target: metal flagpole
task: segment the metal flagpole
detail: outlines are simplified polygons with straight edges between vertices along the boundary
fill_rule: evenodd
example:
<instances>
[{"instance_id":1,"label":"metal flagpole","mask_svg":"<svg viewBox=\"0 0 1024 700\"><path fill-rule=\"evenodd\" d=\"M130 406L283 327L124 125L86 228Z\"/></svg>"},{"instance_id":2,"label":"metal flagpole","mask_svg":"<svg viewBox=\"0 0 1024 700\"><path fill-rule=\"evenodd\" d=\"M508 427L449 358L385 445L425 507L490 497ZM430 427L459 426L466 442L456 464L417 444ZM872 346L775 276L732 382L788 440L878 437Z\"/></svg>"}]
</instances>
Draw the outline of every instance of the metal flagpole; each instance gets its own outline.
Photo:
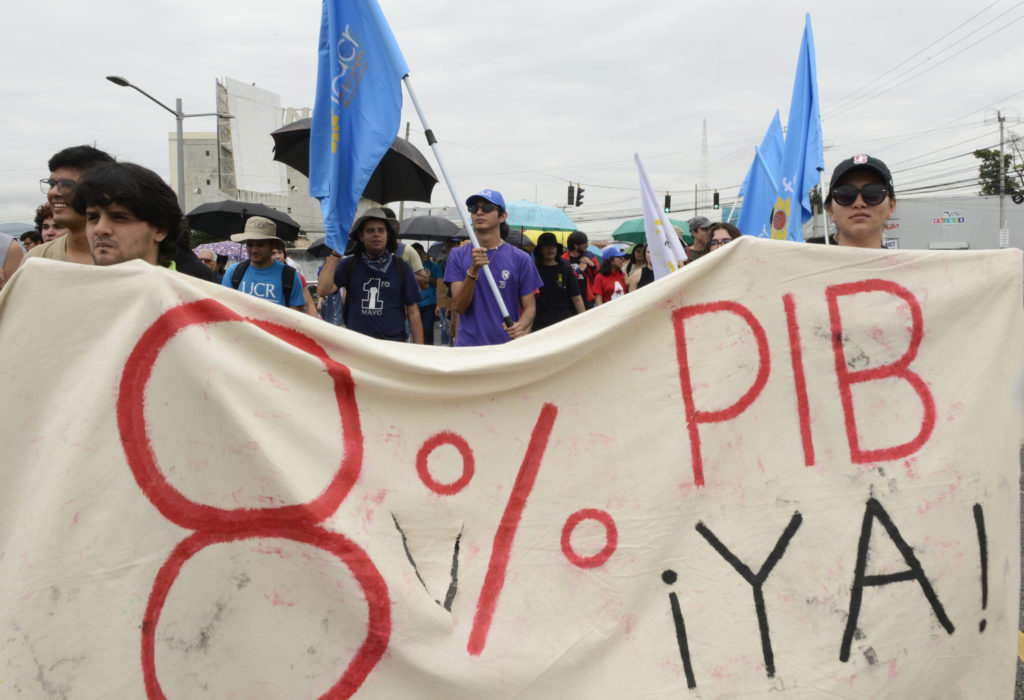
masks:
<instances>
[{"instance_id":1,"label":"metal flagpole","mask_svg":"<svg viewBox=\"0 0 1024 700\"><path fill-rule=\"evenodd\" d=\"M825 245L830 245L829 227L828 220L825 214L825 193L824 170L818 171L819 173L821 211L824 225L824 239Z\"/></svg>"},{"instance_id":2,"label":"metal flagpole","mask_svg":"<svg viewBox=\"0 0 1024 700\"><path fill-rule=\"evenodd\" d=\"M408 74L402 79L418 114L428 142L432 149L442 173L443 177L454 200L458 211L474 248L481 247L476 236L464 204L457 194L443 162L438 147L437 140L429 126L421 107L412 88ZM493 277L488 265L483 265L482 270L502 315L504 323L507 327L511 327L513 322Z\"/></svg>"}]
</instances>

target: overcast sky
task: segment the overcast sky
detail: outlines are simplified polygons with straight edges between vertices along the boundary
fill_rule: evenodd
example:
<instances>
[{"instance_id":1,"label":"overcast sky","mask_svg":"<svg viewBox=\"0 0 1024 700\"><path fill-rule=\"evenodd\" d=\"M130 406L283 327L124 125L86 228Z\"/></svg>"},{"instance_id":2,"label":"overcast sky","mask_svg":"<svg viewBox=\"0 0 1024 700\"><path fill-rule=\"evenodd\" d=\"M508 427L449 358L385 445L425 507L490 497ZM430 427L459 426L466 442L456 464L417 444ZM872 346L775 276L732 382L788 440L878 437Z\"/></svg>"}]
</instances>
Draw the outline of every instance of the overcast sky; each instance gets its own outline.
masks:
<instances>
[{"instance_id":1,"label":"overcast sky","mask_svg":"<svg viewBox=\"0 0 1024 700\"><path fill-rule=\"evenodd\" d=\"M634 151L643 159L656 189L672 191L674 209L693 208L694 185L705 177L727 205L736 195L754 151L777 108L786 122L805 12L812 14L828 171L845 157L865 151L884 159L894 172L897 191L973 178L978 166L969 151L998 144L997 110L1005 111L1009 130L1024 116L1024 91L1019 80L1024 61L1024 2L861 1L854 3L593 0L583 3L536 1L379 0L409 65L413 83L461 198L486 186L501 190L506 198L564 205L568 181L583 182L585 205L568 211L582 229L600 234L640 212ZM3 157L0 163L0 222L29 221L43 198L37 183L51 154L66 146L85 142L169 176L168 133L174 130L174 117L133 91L110 84L103 76L120 74L170 105L181 96L186 113L214 111L215 79L227 76L280 93L284 107L312 107L321 5L317 0L126 1L9 2L5 8L5 37L0 43ZM412 143L430 153L407 95L402 120L412 122ZM186 131L214 131L214 119L186 119ZM452 202L443 182L435 188L435 204ZM707 159L702 158L702 124L707 121Z\"/></svg>"}]
</instances>

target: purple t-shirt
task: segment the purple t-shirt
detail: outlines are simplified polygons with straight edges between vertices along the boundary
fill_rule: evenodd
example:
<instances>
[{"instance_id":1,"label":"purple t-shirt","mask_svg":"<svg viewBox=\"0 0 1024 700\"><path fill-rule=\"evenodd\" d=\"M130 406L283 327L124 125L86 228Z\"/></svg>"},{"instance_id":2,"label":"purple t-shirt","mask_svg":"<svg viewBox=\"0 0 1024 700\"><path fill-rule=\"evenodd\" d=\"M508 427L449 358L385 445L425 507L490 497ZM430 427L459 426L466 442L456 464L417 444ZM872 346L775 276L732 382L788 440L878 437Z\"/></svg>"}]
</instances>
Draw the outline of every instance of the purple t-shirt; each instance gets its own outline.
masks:
<instances>
[{"instance_id":1,"label":"purple t-shirt","mask_svg":"<svg viewBox=\"0 0 1024 700\"><path fill-rule=\"evenodd\" d=\"M543 285L533 259L526 252L506 243L493 250L488 250L488 265L513 322L519 319L520 298L531 294ZM502 316L491 289L481 270L480 277L475 284L473 299L465 313L460 316L456 346L474 346L500 344L510 340L502 322ZM473 246L465 245L452 250L449 254L444 280L448 283L464 280L471 263Z\"/></svg>"}]
</instances>

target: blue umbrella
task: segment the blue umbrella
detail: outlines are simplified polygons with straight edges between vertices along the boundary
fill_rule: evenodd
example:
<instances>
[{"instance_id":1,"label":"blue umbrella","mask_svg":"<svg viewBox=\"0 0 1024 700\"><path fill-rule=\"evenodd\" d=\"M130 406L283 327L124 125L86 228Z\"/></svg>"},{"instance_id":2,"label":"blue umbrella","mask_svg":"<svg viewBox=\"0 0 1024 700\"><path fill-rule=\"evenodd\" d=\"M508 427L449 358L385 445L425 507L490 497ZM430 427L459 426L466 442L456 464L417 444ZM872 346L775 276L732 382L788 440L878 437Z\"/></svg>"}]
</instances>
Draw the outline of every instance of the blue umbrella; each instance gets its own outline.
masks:
<instances>
[{"instance_id":1,"label":"blue umbrella","mask_svg":"<svg viewBox=\"0 0 1024 700\"><path fill-rule=\"evenodd\" d=\"M563 210L556 207L547 206L524 200L519 200L507 203L508 218L506 223L513 228L544 230L562 230L573 231L577 228L573 221Z\"/></svg>"}]
</instances>

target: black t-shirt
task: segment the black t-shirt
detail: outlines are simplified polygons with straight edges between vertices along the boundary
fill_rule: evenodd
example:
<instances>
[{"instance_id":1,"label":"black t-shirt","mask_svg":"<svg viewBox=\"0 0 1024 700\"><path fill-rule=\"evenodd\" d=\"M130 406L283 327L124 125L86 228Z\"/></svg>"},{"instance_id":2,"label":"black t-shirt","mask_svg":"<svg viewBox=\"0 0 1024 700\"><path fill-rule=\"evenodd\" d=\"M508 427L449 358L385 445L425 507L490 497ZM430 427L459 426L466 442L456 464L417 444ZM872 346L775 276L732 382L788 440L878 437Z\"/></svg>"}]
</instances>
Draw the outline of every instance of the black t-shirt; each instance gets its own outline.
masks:
<instances>
[{"instance_id":1,"label":"black t-shirt","mask_svg":"<svg viewBox=\"0 0 1024 700\"><path fill-rule=\"evenodd\" d=\"M641 275L637 285L637 289L641 288L655 281L653 269L644 266L641 271Z\"/></svg>"},{"instance_id":2,"label":"black t-shirt","mask_svg":"<svg viewBox=\"0 0 1024 700\"><path fill-rule=\"evenodd\" d=\"M580 295L579 283L573 269L565 261L559 260L555 266L538 265L538 269L543 285L540 289L536 301L536 316L532 329L537 330L554 324L575 314L575 308L571 300L572 297Z\"/></svg>"},{"instance_id":3,"label":"black t-shirt","mask_svg":"<svg viewBox=\"0 0 1024 700\"><path fill-rule=\"evenodd\" d=\"M181 248L174 261L176 271L184 274L216 283L218 282L216 273L200 260L191 248Z\"/></svg>"}]
</instances>

